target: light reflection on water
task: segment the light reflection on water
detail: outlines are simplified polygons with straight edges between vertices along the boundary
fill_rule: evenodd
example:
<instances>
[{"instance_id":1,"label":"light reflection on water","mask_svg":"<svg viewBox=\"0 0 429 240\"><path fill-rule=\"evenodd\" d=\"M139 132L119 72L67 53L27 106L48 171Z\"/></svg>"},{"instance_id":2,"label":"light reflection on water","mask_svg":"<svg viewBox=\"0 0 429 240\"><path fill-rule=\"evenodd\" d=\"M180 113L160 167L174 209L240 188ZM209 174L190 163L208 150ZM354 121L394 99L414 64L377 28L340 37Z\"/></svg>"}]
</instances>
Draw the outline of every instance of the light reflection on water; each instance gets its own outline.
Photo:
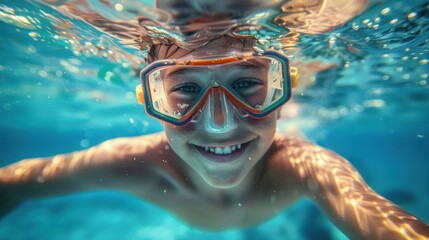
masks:
<instances>
[{"instance_id":1,"label":"light reflection on water","mask_svg":"<svg viewBox=\"0 0 429 240\"><path fill-rule=\"evenodd\" d=\"M294 56L293 63L301 68L301 87L297 89L294 98L300 107L300 115L310 121L324 122L344 117L372 115L371 111L376 110L382 114L398 114L406 103L414 115L424 114L418 109L427 106L428 100L428 60L427 7L425 1L369 3L369 8L349 22L345 22L364 9L364 3L357 2L353 5L344 5L342 9L329 4L321 10L316 1L304 8L302 2L289 2L283 5L277 2L270 2L260 5L256 3L241 11L238 4L229 10L221 20L216 20L218 29L203 33L209 38L214 34L237 28L241 34L257 34L266 46L285 51ZM101 110L100 102L126 107L134 103L133 88L138 81L137 73L144 65L144 51L139 51L137 41L144 30L139 24L137 18L145 14L163 23L154 27L197 45L193 38L201 37L201 33L188 34L181 26L216 6L196 7L186 15L178 14L167 17L165 11L152 12L153 3L134 1L125 3L92 1L75 3L50 2L57 11L39 3L27 2L0 5L2 27L8 34L4 36L2 48L4 57L0 64L2 79L8 83L2 90L2 110L13 116L23 114L20 105L33 109L48 104L55 108L58 102L47 104L52 96L64 102L57 116L64 120L66 128L71 120L82 120L88 113L76 113L71 105L87 105L90 112ZM327 13L344 14L343 18L326 22ZM173 1L163 6L165 10L172 10ZM299 6L292 14L289 5L293 3ZM26 61L26 69L16 68L22 61ZM251 12L245 21L236 18ZM175 24L176 28L168 29L164 23ZM45 122L51 116L45 116L37 124ZM2 123L9 126L10 122L5 118ZM262 11L263 7L270 7L269 11ZM312 13L308 16L298 12ZM74 116L65 116L72 111ZM129 111L124 113L136 117ZM14 84L21 86L18 91ZM10 59L11 54L18 57ZM24 79L36 79L31 82ZM279 24L280 17L284 23Z\"/></svg>"}]
</instances>

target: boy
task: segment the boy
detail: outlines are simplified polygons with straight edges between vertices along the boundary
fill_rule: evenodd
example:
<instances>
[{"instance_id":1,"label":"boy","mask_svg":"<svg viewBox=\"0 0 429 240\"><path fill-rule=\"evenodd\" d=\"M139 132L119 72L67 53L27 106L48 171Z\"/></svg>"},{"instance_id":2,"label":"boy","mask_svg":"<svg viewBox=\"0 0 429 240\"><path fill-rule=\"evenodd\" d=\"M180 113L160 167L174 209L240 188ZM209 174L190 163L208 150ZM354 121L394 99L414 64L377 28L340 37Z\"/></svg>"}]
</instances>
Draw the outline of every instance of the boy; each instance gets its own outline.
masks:
<instances>
[{"instance_id":1,"label":"boy","mask_svg":"<svg viewBox=\"0 0 429 240\"><path fill-rule=\"evenodd\" d=\"M276 135L276 123L281 105L290 98L293 81L287 58L275 52L258 53L254 48L256 42L252 39L238 39L230 37L220 37L197 49L189 50L173 45L152 45L151 55L153 63L141 72L142 85L137 90L140 102L144 103L148 113L164 122L165 133L129 138L113 139L84 151L47 158L25 160L0 169L0 207L3 214L20 203L28 199L72 192L102 189L113 189L128 192L161 206L190 224L207 229L222 229L234 227L245 227L260 223L276 215L278 209L284 209L301 197L308 197L321 207L334 223L351 238L368 239L428 239L429 227L425 224L371 190L352 166L344 159L334 153L310 143L300 137Z\"/></svg>"}]
</instances>

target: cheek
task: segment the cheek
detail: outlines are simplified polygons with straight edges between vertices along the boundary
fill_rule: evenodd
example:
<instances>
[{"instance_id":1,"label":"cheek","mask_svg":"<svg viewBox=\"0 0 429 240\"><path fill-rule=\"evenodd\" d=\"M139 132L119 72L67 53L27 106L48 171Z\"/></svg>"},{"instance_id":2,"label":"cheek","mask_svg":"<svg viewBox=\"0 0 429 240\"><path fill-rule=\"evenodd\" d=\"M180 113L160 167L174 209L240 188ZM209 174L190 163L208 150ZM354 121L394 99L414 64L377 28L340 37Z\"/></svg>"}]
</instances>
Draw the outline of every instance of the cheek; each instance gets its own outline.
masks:
<instances>
[{"instance_id":1,"label":"cheek","mask_svg":"<svg viewBox=\"0 0 429 240\"><path fill-rule=\"evenodd\" d=\"M189 140L192 136L193 130L186 127L174 127L168 124L164 124L164 129L169 143L173 150L179 155L187 150L187 144Z\"/></svg>"},{"instance_id":2,"label":"cheek","mask_svg":"<svg viewBox=\"0 0 429 240\"><path fill-rule=\"evenodd\" d=\"M183 131L182 129L168 125L169 124L164 124L164 129L169 142L173 145L177 144L178 141L176 140L182 139L186 137L186 131Z\"/></svg>"},{"instance_id":3,"label":"cheek","mask_svg":"<svg viewBox=\"0 0 429 240\"><path fill-rule=\"evenodd\" d=\"M253 131L258 133L261 137L266 138L271 138L274 134L276 130L277 124L277 119L278 115L277 112L275 112L265 118L261 119L254 119L249 122L249 126L251 127Z\"/></svg>"}]
</instances>

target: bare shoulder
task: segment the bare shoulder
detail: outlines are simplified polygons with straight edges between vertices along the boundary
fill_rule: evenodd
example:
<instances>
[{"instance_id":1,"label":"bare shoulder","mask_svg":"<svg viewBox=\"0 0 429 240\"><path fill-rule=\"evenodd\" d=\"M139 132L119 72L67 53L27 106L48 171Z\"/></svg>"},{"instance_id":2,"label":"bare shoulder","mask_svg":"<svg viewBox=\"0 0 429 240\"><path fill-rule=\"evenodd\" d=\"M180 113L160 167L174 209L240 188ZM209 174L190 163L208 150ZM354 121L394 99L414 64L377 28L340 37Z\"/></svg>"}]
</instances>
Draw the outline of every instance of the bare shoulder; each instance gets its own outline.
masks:
<instances>
[{"instance_id":1,"label":"bare shoulder","mask_svg":"<svg viewBox=\"0 0 429 240\"><path fill-rule=\"evenodd\" d=\"M137 176L147 177L150 174L138 174L141 173L150 173L151 168L159 166L162 159L168 159L175 155L171 151L168 146L166 136L162 133L141 136L111 139L90 148L80 151L64 154L60 154L50 157L43 157L23 160L0 169L0 183L9 184L33 183L52 181L73 181L77 180L86 182L86 185L98 186L98 179L126 179L132 172Z\"/></svg>"},{"instance_id":2,"label":"bare shoulder","mask_svg":"<svg viewBox=\"0 0 429 240\"><path fill-rule=\"evenodd\" d=\"M156 153L161 153L170 151L165 133L161 132L148 135L139 136L135 137L125 137L112 139L102 143L99 147L109 153L112 158L116 160L132 158L132 160L136 160L133 158L149 157L153 158Z\"/></svg>"},{"instance_id":3,"label":"bare shoulder","mask_svg":"<svg viewBox=\"0 0 429 240\"><path fill-rule=\"evenodd\" d=\"M311 197L318 196L323 196L330 195L339 197L344 193L345 189L352 191L368 192L372 191L368 186L359 173L349 161L331 150L324 148L307 140L302 136L286 136L276 135L276 139L275 143L281 150L278 151L280 155L284 155L283 160L287 165L290 173L294 175L302 184L301 186L306 195Z\"/></svg>"},{"instance_id":4,"label":"bare shoulder","mask_svg":"<svg viewBox=\"0 0 429 240\"><path fill-rule=\"evenodd\" d=\"M336 157L328 157L332 152L312 143L299 134L283 134L277 133L274 137L273 143L270 149L267 153L264 163L263 178L261 178L264 186L274 187L277 189L282 189L283 192L288 193L289 199L297 199L304 196L309 196L309 186L317 185L317 178L324 174L325 168L319 168L319 163L325 159L330 159L330 161L335 161Z\"/></svg>"},{"instance_id":5,"label":"bare shoulder","mask_svg":"<svg viewBox=\"0 0 429 240\"><path fill-rule=\"evenodd\" d=\"M307 140L304 136L297 134L286 135L278 133L274 136L273 149L273 156L275 160L280 161L286 164L297 167L302 167L305 165L309 166L317 163L320 158L325 158L329 155L330 157L334 157L334 153L322 147Z\"/></svg>"},{"instance_id":6,"label":"bare shoulder","mask_svg":"<svg viewBox=\"0 0 429 240\"><path fill-rule=\"evenodd\" d=\"M429 235L429 227L424 223L378 194L369 187L354 167L345 159L336 153L310 142L299 136L286 136L276 135L274 145L277 149L274 153L274 162L280 162L287 167L289 175L293 175L298 181L301 191L318 205L336 225L352 239L426 239Z\"/></svg>"},{"instance_id":7,"label":"bare shoulder","mask_svg":"<svg viewBox=\"0 0 429 240\"><path fill-rule=\"evenodd\" d=\"M168 146L166 136L162 133L143 136L112 139L85 150L48 157L26 159L0 169L0 196L7 205L0 207L0 215L11 209L19 202L38 197L43 197L60 194L99 189L112 189L134 193L140 196L144 190L149 192L151 186L162 186L166 189L170 185L165 176L172 176L179 175L172 159L176 156Z\"/></svg>"},{"instance_id":8,"label":"bare shoulder","mask_svg":"<svg viewBox=\"0 0 429 240\"><path fill-rule=\"evenodd\" d=\"M100 160L100 162L93 165L103 166L110 169L110 172L118 177L125 177L132 176L140 178L144 177L144 178L148 177L152 178L159 174L164 175L175 175L178 170L177 167L180 163L177 156L171 148L167 140L166 133L162 132L143 136L118 138L106 141L98 146L99 149L95 155L99 155L98 157L92 158L96 161Z\"/></svg>"},{"instance_id":9,"label":"bare shoulder","mask_svg":"<svg viewBox=\"0 0 429 240\"><path fill-rule=\"evenodd\" d=\"M280 134L276 134L274 142L275 151L274 152L274 160L281 163L285 166L299 179L306 182L308 186L315 185L321 186L323 185L332 186L332 178L341 176L346 177L352 177L358 181L362 180L359 174L355 169L348 161L339 155L332 151L310 142L304 137L298 134L289 136Z\"/></svg>"}]
</instances>

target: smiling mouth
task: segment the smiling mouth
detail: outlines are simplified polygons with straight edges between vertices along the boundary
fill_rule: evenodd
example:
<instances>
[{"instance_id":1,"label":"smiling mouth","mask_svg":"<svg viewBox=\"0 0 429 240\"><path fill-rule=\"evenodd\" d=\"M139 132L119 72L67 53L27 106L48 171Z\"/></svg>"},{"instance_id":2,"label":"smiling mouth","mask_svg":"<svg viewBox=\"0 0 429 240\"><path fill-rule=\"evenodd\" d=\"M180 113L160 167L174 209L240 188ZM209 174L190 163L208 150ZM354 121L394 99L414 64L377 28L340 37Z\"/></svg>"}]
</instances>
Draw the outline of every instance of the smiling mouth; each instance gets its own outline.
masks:
<instances>
[{"instance_id":1,"label":"smiling mouth","mask_svg":"<svg viewBox=\"0 0 429 240\"><path fill-rule=\"evenodd\" d=\"M245 142L247 143L225 146L204 146L194 145L198 152L206 158L212 161L217 162L223 163L224 162L231 162L239 158L244 152L248 146L250 142Z\"/></svg>"}]
</instances>

